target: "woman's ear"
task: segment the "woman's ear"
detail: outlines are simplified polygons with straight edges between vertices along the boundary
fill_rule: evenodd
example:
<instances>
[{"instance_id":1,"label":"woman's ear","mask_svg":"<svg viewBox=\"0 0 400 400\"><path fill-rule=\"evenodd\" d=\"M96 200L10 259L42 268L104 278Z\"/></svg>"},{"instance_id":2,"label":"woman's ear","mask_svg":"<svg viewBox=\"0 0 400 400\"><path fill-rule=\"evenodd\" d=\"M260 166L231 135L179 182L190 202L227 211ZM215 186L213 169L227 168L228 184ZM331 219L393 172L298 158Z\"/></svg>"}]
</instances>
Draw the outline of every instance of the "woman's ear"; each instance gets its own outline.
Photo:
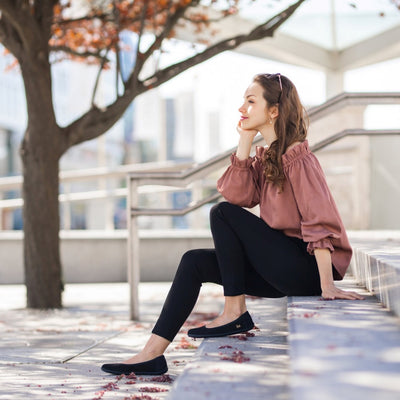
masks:
<instances>
[{"instance_id":1,"label":"woman's ear","mask_svg":"<svg viewBox=\"0 0 400 400\"><path fill-rule=\"evenodd\" d=\"M270 113L271 117L275 119L276 118L279 116L279 108L276 106L272 106L270 109Z\"/></svg>"},{"instance_id":2,"label":"woman's ear","mask_svg":"<svg viewBox=\"0 0 400 400\"><path fill-rule=\"evenodd\" d=\"M267 109L267 114L270 118L275 119L279 116L279 108L276 106L272 106Z\"/></svg>"}]
</instances>

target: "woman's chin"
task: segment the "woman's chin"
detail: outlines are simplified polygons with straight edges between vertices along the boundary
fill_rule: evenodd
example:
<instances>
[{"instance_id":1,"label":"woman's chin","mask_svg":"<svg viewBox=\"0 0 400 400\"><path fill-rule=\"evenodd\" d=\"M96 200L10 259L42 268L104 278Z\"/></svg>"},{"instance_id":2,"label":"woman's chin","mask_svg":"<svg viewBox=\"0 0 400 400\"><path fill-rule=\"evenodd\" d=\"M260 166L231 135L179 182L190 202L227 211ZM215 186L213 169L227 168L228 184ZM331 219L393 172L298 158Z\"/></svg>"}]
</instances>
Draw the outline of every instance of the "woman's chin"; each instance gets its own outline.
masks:
<instances>
[{"instance_id":1,"label":"woman's chin","mask_svg":"<svg viewBox=\"0 0 400 400\"><path fill-rule=\"evenodd\" d=\"M242 120L241 123L241 127L246 130L253 130L257 129L253 126L254 125L250 123L246 120Z\"/></svg>"}]
</instances>

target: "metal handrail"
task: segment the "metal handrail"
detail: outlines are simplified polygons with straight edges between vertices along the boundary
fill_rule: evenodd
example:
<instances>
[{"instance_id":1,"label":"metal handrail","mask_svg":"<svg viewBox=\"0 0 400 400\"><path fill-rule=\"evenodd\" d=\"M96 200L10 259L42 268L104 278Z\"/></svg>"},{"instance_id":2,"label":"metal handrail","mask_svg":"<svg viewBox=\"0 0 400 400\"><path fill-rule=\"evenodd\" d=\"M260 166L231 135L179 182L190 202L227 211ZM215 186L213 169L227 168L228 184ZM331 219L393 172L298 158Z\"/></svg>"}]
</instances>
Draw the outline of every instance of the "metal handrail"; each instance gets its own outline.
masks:
<instances>
[{"instance_id":1,"label":"metal handrail","mask_svg":"<svg viewBox=\"0 0 400 400\"><path fill-rule=\"evenodd\" d=\"M60 183L65 183L99 179L108 178L106 179L115 178L125 178L127 173L134 172L148 172L160 170L175 170L185 168L193 164L191 163L178 163L171 161L166 161L162 162L154 162L123 165L112 168L106 167L64 171L60 171ZM6 191L10 190L21 189L23 178L20 174L15 176L0 177L0 191Z\"/></svg>"},{"instance_id":2,"label":"metal handrail","mask_svg":"<svg viewBox=\"0 0 400 400\"><path fill-rule=\"evenodd\" d=\"M178 172L133 173L129 174L129 180L135 180L137 185L169 185L177 187L186 187L191 183L206 176L210 173L227 164L229 158L235 149L235 147L195 167ZM383 136L400 135L400 130L392 129L375 130L357 129L347 129L330 136L311 146L310 150L314 152L318 151L331 144L345 137L358 136ZM207 203L200 199L197 203L192 203L186 207L178 209L164 209L148 208L130 207L130 216L148 215L146 216L176 215L184 215L202 206ZM209 197L211 199L207 202L211 202L222 196L215 194Z\"/></svg>"},{"instance_id":3,"label":"metal handrail","mask_svg":"<svg viewBox=\"0 0 400 400\"><path fill-rule=\"evenodd\" d=\"M310 108L307 112L310 122L314 122L328 114L341 108L352 105L359 105L400 104L400 92L379 92L375 93L371 92L360 93L354 92L345 92L331 98L320 105Z\"/></svg>"},{"instance_id":4,"label":"metal handrail","mask_svg":"<svg viewBox=\"0 0 400 400\"><path fill-rule=\"evenodd\" d=\"M347 129L332 135L325 139L311 146L310 145L310 150L314 152L318 151L335 142L345 137L358 136L385 136L400 135L400 130L398 129L367 130L365 129Z\"/></svg>"},{"instance_id":5,"label":"metal handrail","mask_svg":"<svg viewBox=\"0 0 400 400\"><path fill-rule=\"evenodd\" d=\"M59 194L58 199L60 204L64 204L63 211L65 228L69 230L71 214L70 207L73 202L107 200L110 206L105 209L113 210L112 202L116 199L121 198L127 198L128 188L110 188L73 192L69 191L71 183L86 181L106 181L126 178L127 173L134 171L149 172L162 170L172 171L178 169L186 168L193 163L178 163L171 161L164 161L162 162L151 162L147 163L123 165L112 168L106 167L94 168L81 170L63 171L60 172L60 182L63 186L63 193ZM21 191L23 179L22 176L0 177L0 230L3 230L1 214L4 210L13 210L23 207L23 198L2 199L2 193L13 190ZM104 214L104 220L109 230L114 228L113 215L112 211ZM140 193L154 192L154 188L140 188Z\"/></svg>"},{"instance_id":6,"label":"metal handrail","mask_svg":"<svg viewBox=\"0 0 400 400\"><path fill-rule=\"evenodd\" d=\"M140 215L153 216L182 216L188 214L188 213L197 209L206 204L211 203L219 199L222 196L219 192L208 196L203 199L196 202L192 202L186 207L174 209L151 209L131 208L131 215L140 216Z\"/></svg>"}]
</instances>

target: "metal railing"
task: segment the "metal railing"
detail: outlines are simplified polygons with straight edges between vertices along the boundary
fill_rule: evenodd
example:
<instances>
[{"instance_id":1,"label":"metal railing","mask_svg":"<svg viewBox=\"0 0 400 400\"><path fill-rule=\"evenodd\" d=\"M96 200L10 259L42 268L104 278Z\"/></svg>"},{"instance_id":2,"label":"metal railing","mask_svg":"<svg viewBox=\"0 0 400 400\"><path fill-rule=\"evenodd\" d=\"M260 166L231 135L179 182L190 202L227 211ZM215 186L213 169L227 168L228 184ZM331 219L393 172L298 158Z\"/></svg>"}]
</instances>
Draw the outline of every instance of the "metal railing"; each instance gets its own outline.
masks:
<instances>
[{"instance_id":1,"label":"metal railing","mask_svg":"<svg viewBox=\"0 0 400 400\"><path fill-rule=\"evenodd\" d=\"M184 215L195 210L208 203L216 201L222 196L218 193L214 193L206 197L197 199L187 206L180 209L140 208L138 195L140 187L146 185L156 185L169 186L177 188L188 188L196 181L200 181L210 174L215 172L228 164L230 156L236 150L236 146L205 162L182 171L170 172L138 173L129 173L128 178L128 199L127 203L128 233L128 279L130 287L130 318L135 320L139 318L138 285L140 278L139 253L139 239L137 219L139 216ZM400 93L343 93L329 100L325 103L308 111L308 115L311 123L326 116L339 109L351 105L394 104L400 104ZM381 130L347 129L326 138L310 147L311 151L317 151L343 138L351 136L373 136L400 135L400 130L385 129ZM253 142L252 150L264 140L259 138Z\"/></svg>"},{"instance_id":2,"label":"metal railing","mask_svg":"<svg viewBox=\"0 0 400 400\"><path fill-rule=\"evenodd\" d=\"M357 105L362 105L366 106L371 105L377 105L400 104L400 92L394 92L390 93L386 92L347 93L345 92L333 97L320 105L310 108L307 112L311 123L337 110L348 106Z\"/></svg>"},{"instance_id":3,"label":"metal railing","mask_svg":"<svg viewBox=\"0 0 400 400\"><path fill-rule=\"evenodd\" d=\"M177 163L169 161L163 162L152 162L148 163L124 165L113 168L105 168L105 167L82 170L60 171L60 184L63 192L59 194L59 201L63 206L62 211L62 215L64 223L64 229L70 229L71 223L71 204L77 202L90 202L103 199L108 202L106 208L112 210L112 204L115 199L127 197L128 189L125 187L117 187L118 180L124 181L128 173L135 172L140 172L173 171L179 169L186 168L192 164L184 163ZM22 192L22 176L13 176L0 178L0 230L3 230L1 215L3 211L17 209L23 207L23 197L7 199L3 199L5 193L12 191ZM107 182L113 182L112 186L117 186L112 188L78 191L72 191L71 186L80 182L96 182L99 187L107 187ZM109 229L114 229L113 218L113 212L103 213L104 219L104 225ZM151 192L153 188L141 188L140 193Z\"/></svg>"}]
</instances>

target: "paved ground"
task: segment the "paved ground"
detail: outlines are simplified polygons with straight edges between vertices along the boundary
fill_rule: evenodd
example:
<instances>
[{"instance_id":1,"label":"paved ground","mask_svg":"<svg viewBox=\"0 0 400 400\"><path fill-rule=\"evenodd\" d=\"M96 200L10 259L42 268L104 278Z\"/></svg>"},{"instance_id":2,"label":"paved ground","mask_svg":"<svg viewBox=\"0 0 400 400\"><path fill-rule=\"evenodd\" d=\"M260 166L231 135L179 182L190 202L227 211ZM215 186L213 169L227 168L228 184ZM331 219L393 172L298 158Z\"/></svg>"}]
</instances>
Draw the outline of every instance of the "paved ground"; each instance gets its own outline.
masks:
<instances>
[{"instance_id":1,"label":"paved ground","mask_svg":"<svg viewBox=\"0 0 400 400\"><path fill-rule=\"evenodd\" d=\"M36 311L24 309L25 288L21 286L0 286L0 332L1 336L0 349L0 399L90 399L165 399L172 383L182 371L187 361L190 360L200 342L192 339L186 340L187 325L170 347L166 355L169 366L168 374L164 375L161 382L153 381L151 377L134 380L124 378L120 380L111 375L103 373L100 369L101 363L122 361L140 349L146 340L160 310L169 287L169 283L153 284L140 284L141 314L141 322L133 322L128 319L128 284L67 285L64 295L64 309L52 311ZM204 285L199 304L191 318L192 326L220 311L222 303L221 289L215 285Z\"/></svg>"},{"instance_id":2,"label":"paved ground","mask_svg":"<svg viewBox=\"0 0 400 400\"><path fill-rule=\"evenodd\" d=\"M400 392L399 379L400 320L384 309L369 295L365 301L341 302L323 302L316 298L291 299L288 316L293 329L293 317L298 322L291 334L292 346L297 344L296 362L292 361L296 379L290 378L286 318L286 299L249 299L248 306L256 324L260 329L248 341L233 337L202 342L187 338L186 332L189 327L201 324L220 312L223 301L221 288L215 285L204 285L199 302L189 320L166 353L169 370L163 377L120 378L101 372L101 363L122 361L138 351L143 346L160 311L170 283L142 283L140 287L141 321L133 322L128 319L128 284L85 284L67 285L64 295L64 310L36 311L25 309L25 291L23 286L0 286L0 399L15 400L31 399L140 400L246 399L252 390L254 399L266 397L271 400L285 400L289 398L328 400L341 399L397 399ZM362 398L335 394L337 388L344 387L344 382L362 387ZM316 383L310 382L317 377L325 392L315 391ZM344 376L339 372L352 361ZM293 387L297 394L308 393L302 397L293 397ZM180 376L186 376L172 388L172 384ZM348 287L352 282L344 281L340 286Z\"/></svg>"}]
</instances>

